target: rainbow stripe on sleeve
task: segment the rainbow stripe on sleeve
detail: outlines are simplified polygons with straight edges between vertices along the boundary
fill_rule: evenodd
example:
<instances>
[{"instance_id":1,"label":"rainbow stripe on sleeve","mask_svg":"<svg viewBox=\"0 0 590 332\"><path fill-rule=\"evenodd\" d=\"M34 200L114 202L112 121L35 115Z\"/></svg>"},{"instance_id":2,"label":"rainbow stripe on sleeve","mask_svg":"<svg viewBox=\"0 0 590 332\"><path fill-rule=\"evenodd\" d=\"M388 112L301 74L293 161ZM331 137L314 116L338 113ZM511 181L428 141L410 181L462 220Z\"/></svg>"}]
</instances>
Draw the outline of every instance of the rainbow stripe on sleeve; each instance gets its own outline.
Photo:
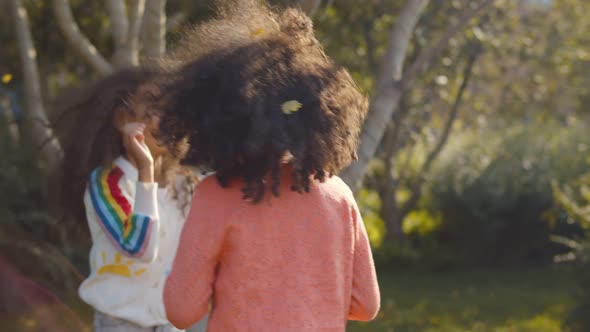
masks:
<instances>
[{"instance_id":1,"label":"rainbow stripe on sleeve","mask_svg":"<svg viewBox=\"0 0 590 332\"><path fill-rule=\"evenodd\" d=\"M132 209L130 204L122 193L119 185L119 181L123 174L122 170L116 166L109 168L105 168L101 167L96 169L91 173L89 181L89 190L92 203L98 217L99 223L115 247L123 253L132 257L138 257L143 254L148 244L151 231L152 221L150 217L132 213Z\"/></svg>"}]
</instances>

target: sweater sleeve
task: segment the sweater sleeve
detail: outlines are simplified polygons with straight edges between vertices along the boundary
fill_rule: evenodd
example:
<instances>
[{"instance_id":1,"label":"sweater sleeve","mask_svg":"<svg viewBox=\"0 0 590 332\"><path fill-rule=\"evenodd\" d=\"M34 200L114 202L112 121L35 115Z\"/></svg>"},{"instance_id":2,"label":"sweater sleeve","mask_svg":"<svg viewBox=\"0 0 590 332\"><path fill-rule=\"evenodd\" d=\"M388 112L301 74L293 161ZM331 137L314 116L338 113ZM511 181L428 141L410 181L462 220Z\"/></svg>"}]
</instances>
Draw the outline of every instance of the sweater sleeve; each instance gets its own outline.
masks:
<instances>
[{"instance_id":1,"label":"sweater sleeve","mask_svg":"<svg viewBox=\"0 0 590 332\"><path fill-rule=\"evenodd\" d=\"M133 202L128 199L129 195L124 195L124 190L120 185L120 180L123 173L117 166L110 168L99 168L93 171L89 179L84 201L89 221L97 223L115 248L123 254L143 262L153 262L157 256L158 250L158 233L159 227L157 203L157 184L137 182Z\"/></svg>"},{"instance_id":2,"label":"sweater sleeve","mask_svg":"<svg viewBox=\"0 0 590 332\"><path fill-rule=\"evenodd\" d=\"M354 240L353 270L351 299L348 318L350 320L369 321L375 318L379 310L380 304L380 294L373 258L366 230L356 202L352 198L351 207L353 222L355 231Z\"/></svg>"},{"instance_id":3,"label":"sweater sleeve","mask_svg":"<svg viewBox=\"0 0 590 332\"><path fill-rule=\"evenodd\" d=\"M224 215L220 208L220 202L224 201L215 193L217 184L215 179L208 178L195 189L191 209L181 235L178 250L171 271L164 288L164 303L168 320L179 329L185 329L198 321L208 312L210 299L212 294L215 277L215 273L219 260L224 241L225 231Z\"/></svg>"}]
</instances>

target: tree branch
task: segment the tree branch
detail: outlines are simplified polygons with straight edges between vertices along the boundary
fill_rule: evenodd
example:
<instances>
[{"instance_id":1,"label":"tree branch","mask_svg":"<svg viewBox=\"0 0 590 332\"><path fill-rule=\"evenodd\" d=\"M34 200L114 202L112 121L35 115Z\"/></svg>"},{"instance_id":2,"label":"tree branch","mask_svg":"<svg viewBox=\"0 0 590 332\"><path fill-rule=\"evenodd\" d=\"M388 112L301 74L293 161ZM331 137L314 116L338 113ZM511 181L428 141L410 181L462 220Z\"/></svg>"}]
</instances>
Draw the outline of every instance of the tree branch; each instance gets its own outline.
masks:
<instances>
[{"instance_id":1,"label":"tree branch","mask_svg":"<svg viewBox=\"0 0 590 332\"><path fill-rule=\"evenodd\" d=\"M129 29L127 39L129 42L129 47L131 54L131 63L135 65L139 64L139 41L142 23L145 10L145 0L131 0L130 8Z\"/></svg>"},{"instance_id":2,"label":"tree branch","mask_svg":"<svg viewBox=\"0 0 590 332\"><path fill-rule=\"evenodd\" d=\"M412 187L410 197L405 203L400 210L400 214L403 216L407 215L416 205L421 196L421 189L425 179L425 175L430 169L433 163L442 151L447 142L454 123L458 115L459 107L473 71L474 64L481 53L481 46L477 44L468 59L468 61L463 73L463 78L444 128L438 142L432 151L428 155L418 174L417 178Z\"/></svg>"},{"instance_id":3,"label":"tree branch","mask_svg":"<svg viewBox=\"0 0 590 332\"><path fill-rule=\"evenodd\" d=\"M26 10L21 0L11 0L9 4L12 17L14 21L20 56L22 64L26 106L28 124L30 125L34 141L38 144L48 141L48 144L42 145L42 155L48 163L50 169L54 169L60 161L61 155L61 148L51 129L47 127L40 125L39 122L48 122L43 103L38 67L36 61L36 53L31 34Z\"/></svg>"},{"instance_id":4,"label":"tree branch","mask_svg":"<svg viewBox=\"0 0 590 332\"><path fill-rule=\"evenodd\" d=\"M127 11L125 1L113 0L105 0L106 6L110 18L111 24L111 32L113 36L113 40L115 44L116 49L126 45L129 27L129 22L127 18Z\"/></svg>"},{"instance_id":5,"label":"tree branch","mask_svg":"<svg viewBox=\"0 0 590 332\"><path fill-rule=\"evenodd\" d=\"M449 27L434 45L434 46L424 52L421 53L414 63L412 63L404 74L404 86L410 86L416 77L424 71L428 63L438 56L448 45L451 38L472 23L472 19L479 15L482 10L492 5L497 0L482 0L480 3L464 12L455 24Z\"/></svg>"},{"instance_id":6,"label":"tree branch","mask_svg":"<svg viewBox=\"0 0 590 332\"><path fill-rule=\"evenodd\" d=\"M402 76L402 71L407 49L414 29L425 7L429 0L408 0L403 8L392 29L389 40L389 47L383 58L380 72L381 74L377 81L377 93L371 104L371 109L363 127L358 154L359 160L344 170L341 176L355 191L360 185L367 165L373 157L382 138L393 111L398 105L401 94L401 88L397 86Z\"/></svg>"},{"instance_id":7,"label":"tree branch","mask_svg":"<svg viewBox=\"0 0 590 332\"><path fill-rule=\"evenodd\" d=\"M165 8L166 0L146 0L145 7L145 12L143 22L143 26L142 37L144 54L151 59L156 59L164 55L166 48L166 42L165 38L166 34L166 17Z\"/></svg>"},{"instance_id":8,"label":"tree branch","mask_svg":"<svg viewBox=\"0 0 590 332\"><path fill-rule=\"evenodd\" d=\"M127 11L125 1L117 0L107 0L105 1L111 24L111 31L113 38L114 46L115 50L113 60L116 67L121 67L132 63L130 46L128 41L129 23L127 16Z\"/></svg>"},{"instance_id":9,"label":"tree branch","mask_svg":"<svg viewBox=\"0 0 590 332\"><path fill-rule=\"evenodd\" d=\"M53 0L53 7L58 25L69 45L100 75L106 75L112 71L112 66L99 54L97 50L92 44L81 32L73 17L70 6L69 0Z\"/></svg>"},{"instance_id":10,"label":"tree branch","mask_svg":"<svg viewBox=\"0 0 590 332\"><path fill-rule=\"evenodd\" d=\"M13 146L17 146L19 142L20 135L19 128L14 116L14 111L11 105L10 95L6 93L2 93L4 94L0 94L0 105L4 111L0 112L3 116L10 139L10 144ZM0 122L0 128L3 127Z\"/></svg>"},{"instance_id":11,"label":"tree branch","mask_svg":"<svg viewBox=\"0 0 590 332\"><path fill-rule=\"evenodd\" d=\"M421 15L429 1L409 1L403 9L395 24L390 37L389 49L386 52L381 70L383 74L378 81L378 89L390 89L392 84L401 80L403 72L403 66L409 44L415 27Z\"/></svg>"},{"instance_id":12,"label":"tree branch","mask_svg":"<svg viewBox=\"0 0 590 332\"><path fill-rule=\"evenodd\" d=\"M378 87L376 96L372 100L370 111L363 128L358 153L359 159L342 172L341 176L354 192L359 188L367 166L375 154L390 118L393 113L397 110L400 97L405 90L410 88L417 76L422 73L425 67L447 46L450 39L457 33L470 24L472 19L478 15L483 9L493 4L495 0L483 0L476 6L466 10L457 23L449 27L439 40L430 48L423 51L412 65L403 74L403 80L401 72L406 51L414 27L423 10L418 7L420 1L416 0L407 2L394 27L390 41L390 47L384 58L381 72L382 76L378 80ZM412 19L405 19L409 24L399 28L396 28L405 15L416 16ZM414 23L410 30L409 23ZM391 72L393 77L389 76Z\"/></svg>"},{"instance_id":13,"label":"tree branch","mask_svg":"<svg viewBox=\"0 0 590 332\"><path fill-rule=\"evenodd\" d=\"M402 177L393 175L397 166L393 161L403 143L401 137L403 121L403 116L395 121L390 121L384 134L382 145L384 153L384 178L377 186L379 194L381 198L381 215L385 223L386 229L386 240L403 240L405 236L402 225L403 218L400 218L399 207L397 200L397 193ZM399 114L408 114L410 107L407 102L407 98L402 97L399 104L400 110ZM397 172L403 171L405 166L402 166Z\"/></svg>"}]
</instances>

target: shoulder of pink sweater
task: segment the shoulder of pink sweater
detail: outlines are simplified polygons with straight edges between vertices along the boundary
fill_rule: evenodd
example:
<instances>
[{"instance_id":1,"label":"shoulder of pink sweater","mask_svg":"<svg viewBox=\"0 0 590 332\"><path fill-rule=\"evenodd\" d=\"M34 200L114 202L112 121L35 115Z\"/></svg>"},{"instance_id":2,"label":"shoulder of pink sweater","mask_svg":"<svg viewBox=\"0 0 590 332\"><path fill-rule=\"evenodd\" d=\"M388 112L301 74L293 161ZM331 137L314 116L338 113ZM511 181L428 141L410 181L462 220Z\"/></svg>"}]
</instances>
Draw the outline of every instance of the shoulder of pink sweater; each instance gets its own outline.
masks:
<instances>
[{"instance_id":1,"label":"shoulder of pink sweater","mask_svg":"<svg viewBox=\"0 0 590 332\"><path fill-rule=\"evenodd\" d=\"M195 188L193 198L193 207L196 204L202 206L209 206L209 208L220 205L224 207L223 209L225 212L225 207L229 204L233 204L242 201L242 191L241 193L242 184L237 181L233 181L226 187L222 187L215 175L211 175L206 178Z\"/></svg>"},{"instance_id":2,"label":"shoulder of pink sweater","mask_svg":"<svg viewBox=\"0 0 590 332\"><path fill-rule=\"evenodd\" d=\"M345 199L354 201L354 195L351 189L350 188L340 177L336 176L332 176L332 177L328 179L325 183L331 191L342 196Z\"/></svg>"},{"instance_id":3,"label":"shoulder of pink sweater","mask_svg":"<svg viewBox=\"0 0 590 332\"><path fill-rule=\"evenodd\" d=\"M222 187L215 176L208 176L200 182L198 186L195 187L193 198L193 206L195 202L206 203L208 204L212 202L219 201L218 197L226 192L227 188Z\"/></svg>"},{"instance_id":4,"label":"shoulder of pink sweater","mask_svg":"<svg viewBox=\"0 0 590 332\"><path fill-rule=\"evenodd\" d=\"M218 200L218 196L224 196L224 200L233 200L242 201L243 199L241 193L243 182L239 180L231 181L227 187L222 187L215 176L210 176L206 178L196 187L194 199L201 199L207 201ZM347 201L349 204L355 202L354 195L349 187L342 179L337 176L332 176L323 183L318 183L318 186L327 194L340 201Z\"/></svg>"},{"instance_id":5,"label":"shoulder of pink sweater","mask_svg":"<svg viewBox=\"0 0 590 332\"><path fill-rule=\"evenodd\" d=\"M217 180L216 176L212 175L203 178L196 187L195 190L212 190L222 188L218 181Z\"/></svg>"}]
</instances>

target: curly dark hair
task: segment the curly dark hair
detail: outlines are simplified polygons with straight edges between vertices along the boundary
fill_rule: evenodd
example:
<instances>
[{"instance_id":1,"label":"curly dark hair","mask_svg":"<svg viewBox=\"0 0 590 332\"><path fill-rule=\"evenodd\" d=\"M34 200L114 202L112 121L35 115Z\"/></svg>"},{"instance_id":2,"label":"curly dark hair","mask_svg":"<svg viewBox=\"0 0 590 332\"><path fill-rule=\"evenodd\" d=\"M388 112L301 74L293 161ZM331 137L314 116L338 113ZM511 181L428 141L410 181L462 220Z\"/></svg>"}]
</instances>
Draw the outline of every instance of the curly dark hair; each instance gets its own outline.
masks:
<instances>
[{"instance_id":1,"label":"curly dark hair","mask_svg":"<svg viewBox=\"0 0 590 332\"><path fill-rule=\"evenodd\" d=\"M67 220L85 220L85 212L82 200L88 177L92 170L100 166L109 166L118 157L125 153L121 136L114 126L113 119L117 109L132 111L129 107L129 100L138 90L144 84L148 82L157 82L162 73L156 68L138 68L122 69L108 76L69 93L67 97L68 102L58 110L61 119L69 118L68 128L64 128L62 135L64 154L57 178L61 191L59 199L62 215ZM171 154L164 157L162 169L165 173L160 176L167 177L174 169L182 155ZM187 150L181 147L185 142L179 140L169 151L179 152ZM147 97L143 97L143 102L150 102Z\"/></svg>"},{"instance_id":2,"label":"curly dark hair","mask_svg":"<svg viewBox=\"0 0 590 332\"><path fill-rule=\"evenodd\" d=\"M245 37L235 37L230 45L223 46L218 36L212 36L209 45L217 45L177 71L178 78L166 88L172 101L163 113L160 131L163 141L172 145L188 135L190 147L187 158L190 163L207 165L214 171L221 185L226 187L232 179L241 178L245 183L243 192L246 199L259 203L269 186L275 196L279 196L280 168L287 158L292 168L292 190L300 192L309 191L311 177L322 181L338 172L356 158L356 149L362 124L368 110L367 98L361 94L348 72L334 64L326 55L314 35L311 20L299 10L289 9L278 15L259 8L258 12L276 20L276 28L269 24L262 30ZM207 40L209 30L219 31L224 21L216 20L213 29L209 29L206 23L193 31L200 33L199 40ZM230 35L233 28L242 36L249 28L231 20L223 34Z\"/></svg>"}]
</instances>

